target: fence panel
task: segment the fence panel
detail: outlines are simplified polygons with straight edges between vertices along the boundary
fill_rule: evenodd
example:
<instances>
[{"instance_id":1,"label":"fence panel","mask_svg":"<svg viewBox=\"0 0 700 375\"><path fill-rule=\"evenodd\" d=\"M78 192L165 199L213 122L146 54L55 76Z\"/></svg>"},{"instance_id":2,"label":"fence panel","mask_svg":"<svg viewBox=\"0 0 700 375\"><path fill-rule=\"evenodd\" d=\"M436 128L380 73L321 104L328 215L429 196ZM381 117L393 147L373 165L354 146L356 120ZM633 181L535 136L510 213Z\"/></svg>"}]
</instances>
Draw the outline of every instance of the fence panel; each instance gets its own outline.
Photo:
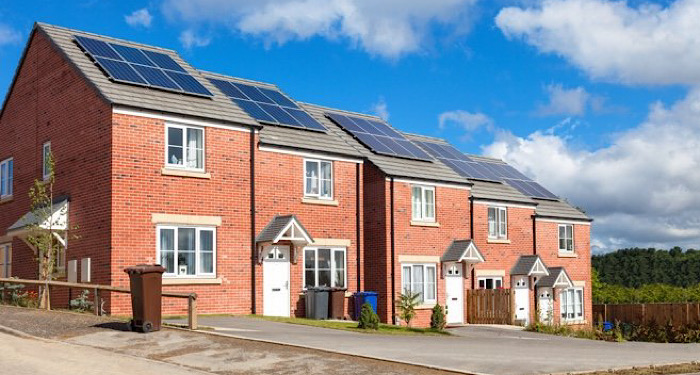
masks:
<instances>
[{"instance_id":1,"label":"fence panel","mask_svg":"<svg viewBox=\"0 0 700 375\"><path fill-rule=\"evenodd\" d=\"M678 325L691 325L700 324L700 303L658 303L656 304L619 304L597 305L593 305L594 319L601 317L606 321L612 322L617 321L635 324L654 321L658 324L665 324L669 321Z\"/></svg>"},{"instance_id":2,"label":"fence panel","mask_svg":"<svg viewBox=\"0 0 700 375\"><path fill-rule=\"evenodd\" d=\"M467 296L467 322L473 324L512 324L512 310L511 293L510 289L480 289L478 290L469 290Z\"/></svg>"}]
</instances>

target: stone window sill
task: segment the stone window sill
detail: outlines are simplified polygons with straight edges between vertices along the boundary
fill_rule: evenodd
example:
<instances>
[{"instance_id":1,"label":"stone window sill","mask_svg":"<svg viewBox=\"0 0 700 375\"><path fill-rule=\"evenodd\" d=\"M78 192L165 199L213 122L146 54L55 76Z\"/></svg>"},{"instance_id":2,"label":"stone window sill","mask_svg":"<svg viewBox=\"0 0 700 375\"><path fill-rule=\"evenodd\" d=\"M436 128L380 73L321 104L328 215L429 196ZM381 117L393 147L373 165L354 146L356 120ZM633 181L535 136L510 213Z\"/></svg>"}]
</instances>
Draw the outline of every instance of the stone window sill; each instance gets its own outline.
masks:
<instances>
[{"instance_id":1,"label":"stone window sill","mask_svg":"<svg viewBox=\"0 0 700 375\"><path fill-rule=\"evenodd\" d=\"M319 205L332 206L339 206L339 202L336 200L329 200L310 198L302 198L302 203L305 204Z\"/></svg>"},{"instance_id":2,"label":"stone window sill","mask_svg":"<svg viewBox=\"0 0 700 375\"><path fill-rule=\"evenodd\" d=\"M162 285L222 285L222 279L220 278L162 278Z\"/></svg>"},{"instance_id":3,"label":"stone window sill","mask_svg":"<svg viewBox=\"0 0 700 375\"><path fill-rule=\"evenodd\" d=\"M411 226L431 227L440 227L440 224L436 222L432 222L418 221L412 220L410 223Z\"/></svg>"},{"instance_id":4,"label":"stone window sill","mask_svg":"<svg viewBox=\"0 0 700 375\"><path fill-rule=\"evenodd\" d=\"M185 177L194 178L207 179L211 179L211 174L206 172L198 172L194 171L182 170L167 168L161 168L161 174L165 176L172 176Z\"/></svg>"},{"instance_id":5,"label":"stone window sill","mask_svg":"<svg viewBox=\"0 0 700 375\"><path fill-rule=\"evenodd\" d=\"M558 255L559 258L578 258L578 255L575 253L571 253L559 252Z\"/></svg>"},{"instance_id":6,"label":"stone window sill","mask_svg":"<svg viewBox=\"0 0 700 375\"><path fill-rule=\"evenodd\" d=\"M487 238L487 243L500 244L509 244L512 242L508 239L493 239L489 238L488 240Z\"/></svg>"},{"instance_id":7,"label":"stone window sill","mask_svg":"<svg viewBox=\"0 0 700 375\"><path fill-rule=\"evenodd\" d=\"M435 304L422 304L424 305L419 305L414 308L417 310L430 310L434 308Z\"/></svg>"},{"instance_id":8,"label":"stone window sill","mask_svg":"<svg viewBox=\"0 0 700 375\"><path fill-rule=\"evenodd\" d=\"M0 199L0 204L3 204L11 202L15 199L14 198L13 196L8 196Z\"/></svg>"}]
</instances>

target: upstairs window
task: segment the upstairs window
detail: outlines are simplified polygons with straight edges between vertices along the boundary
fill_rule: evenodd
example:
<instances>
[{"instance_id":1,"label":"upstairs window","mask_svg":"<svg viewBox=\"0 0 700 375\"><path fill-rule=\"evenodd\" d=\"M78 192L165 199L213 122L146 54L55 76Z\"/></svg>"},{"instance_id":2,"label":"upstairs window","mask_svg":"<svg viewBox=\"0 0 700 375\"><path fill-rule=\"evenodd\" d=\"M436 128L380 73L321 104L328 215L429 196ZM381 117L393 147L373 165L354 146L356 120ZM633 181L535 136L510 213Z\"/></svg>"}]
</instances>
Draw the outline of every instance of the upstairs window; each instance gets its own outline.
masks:
<instances>
[{"instance_id":1,"label":"upstairs window","mask_svg":"<svg viewBox=\"0 0 700 375\"><path fill-rule=\"evenodd\" d=\"M304 165L304 191L305 196L320 199L333 199L333 165L331 161L318 160L310 159L306 159Z\"/></svg>"},{"instance_id":2,"label":"upstairs window","mask_svg":"<svg viewBox=\"0 0 700 375\"><path fill-rule=\"evenodd\" d=\"M505 207L488 207L488 237L492 239L507 239L507 212Z\"/></svg>"},{"instance_id":3,"label":"upstairs window","mask_svg":"<svg viewBox=\"0 0 700 375\"><path fill-rule=\"evenodd\" d=\"M412 219L418 221L435 222L435 187L415 185L412 188Z\"/></svg>"},{"instance_id":4,"label":"upstairs window","mask_svg":"<svg viewBox=\"0 0 700 375\"><path fill-rule=\"evenodd\" d=\"M573 225L569 224L561 224L558 226L559 238L559 252L564 253L574 253L573 232Z\"/></svg>"},{"instance_id":5,"label":"upstairs window","mask_svg":"<svg viewBox=\"0 0 700 375\"><path fill-rule=\"evenodd\" d=\"M0 198L9 197L13 195L13 160L14 159L10 158L0 162Z\"/></svg>"},{"instance_id":6,"label":"upstairs window","mask_svg":"<svg viewBox=\"0 0 700 375\"><path fill-rule=\"evenodd\" d=\"M51 143L50 141L43 144L42 151L42 177L44 181L48 180L50 176L51 170L50 164L51 154Z\"/></svg>"},{"instance_id":7,"label":"upstairs window","mask_svg":"<svg viewBox=\"0 0 700 375\"><path fill-rule=\"evenodd\" d=\"M204 170L204 130L201 128L176 125L171 125L166 126L166 166L171 167L188 169L201 171Z\"/></svg>"}]
</instances>

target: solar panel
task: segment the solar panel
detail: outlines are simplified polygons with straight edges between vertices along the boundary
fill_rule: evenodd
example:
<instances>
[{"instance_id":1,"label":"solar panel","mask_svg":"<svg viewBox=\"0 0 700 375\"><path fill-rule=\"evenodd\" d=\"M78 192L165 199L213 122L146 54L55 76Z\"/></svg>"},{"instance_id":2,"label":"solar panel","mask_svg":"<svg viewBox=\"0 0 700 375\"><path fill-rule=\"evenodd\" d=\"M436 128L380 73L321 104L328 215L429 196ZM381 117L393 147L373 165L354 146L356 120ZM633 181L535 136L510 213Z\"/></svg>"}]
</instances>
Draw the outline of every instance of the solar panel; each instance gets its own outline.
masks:
<instances>
[{"instance_id":1,"label":"solar panel","mask_svg":"<svg viewBox=\"0 0 700 375\"><path fill-rule=\"evenodd\" d=\"M407 139L400 133L393 129L387 124L376 120L363 118L355 116L350 116L334 113L325 113L329 118L339 126L355 137L359 141L375 153L398 157L429 161L433 159L427 153Z\"/></svg>"},{"instance_id":2,"label":"solar panel","mask_svg":"<svg viewBox=\"0 0 700 375\"><path fill-rule=\"evenodd\" d=\"M310 130L325 132L327 129L310 115L304 111L293 101L279 91L274 89L213 78L208 78L213 85L214 85L253 118L260 122Z\"/></svg>"},{"instance_id":3,"label":"solar panel","mask_svg":"<svg viewBox=\"0 0 700 375\"><path fill-rule=\"evenodd\" d=\"M210 97L214 95L173 59L168 55L158 52L141 49L76 35L74 38L77 43L97 64L114 81L161 89L181 93Z\"/></svg>"}]
</instances>

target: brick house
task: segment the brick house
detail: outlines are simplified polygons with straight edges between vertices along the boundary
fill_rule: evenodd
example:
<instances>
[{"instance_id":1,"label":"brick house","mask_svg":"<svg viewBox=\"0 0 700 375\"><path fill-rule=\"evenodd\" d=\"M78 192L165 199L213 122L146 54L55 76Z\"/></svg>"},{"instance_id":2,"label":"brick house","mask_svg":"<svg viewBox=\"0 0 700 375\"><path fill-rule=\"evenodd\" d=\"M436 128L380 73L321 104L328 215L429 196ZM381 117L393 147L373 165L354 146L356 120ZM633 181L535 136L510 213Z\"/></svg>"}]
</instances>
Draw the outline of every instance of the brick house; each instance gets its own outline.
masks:
<instances>
[{"instance_id":1,"label":"brick house","mask_svg":"<svg viewBox=\"0 0 700 375\"><path fill-rule=\"evenodd\" d=\"M466 323L466 292L472 289L515 288L520 320L531 321L538 306L546 306L552 320L574 324L591 323L590 262L590 219L560 199L531 197L505 182L466 175L448 161L432 157L425 143L448 144L443 140L401 133L375 117L293 101L273 85L196 70L173 51L45 24L35 24L0 114L0 276L36 278L37 267L31 247L26 243L29 203L27 193L34 180L45 178L45 159L50 150L56 160L55 215L69 233L77 225L78 238L67 240L59 258L58 278L65 278L68 264L89 264L92 283L125 286L129 282L123 268L138 263L160 263L166 268L165 289L198 292L200 312L300 316L304 314L303 291L310 286L347 287L347 296L362 289L379 293L378 313L383 322L392 322L397 313L393 302L402 291L420 292L422 301L415 323L426 326L435 303L447 305L451 324ZM375 143L338 119L353 118L393 139L408 156L380 150ZM128 296L104 295L106 312L122 315L130 313ZM182 313L184 302L164 300L164 313ZM512 273L535 258L534 273ZM506 166L502 161L471 156L471 161ZM66 295L56 292L57 303L65 303Z\"/></svg>"}]
</instances>

